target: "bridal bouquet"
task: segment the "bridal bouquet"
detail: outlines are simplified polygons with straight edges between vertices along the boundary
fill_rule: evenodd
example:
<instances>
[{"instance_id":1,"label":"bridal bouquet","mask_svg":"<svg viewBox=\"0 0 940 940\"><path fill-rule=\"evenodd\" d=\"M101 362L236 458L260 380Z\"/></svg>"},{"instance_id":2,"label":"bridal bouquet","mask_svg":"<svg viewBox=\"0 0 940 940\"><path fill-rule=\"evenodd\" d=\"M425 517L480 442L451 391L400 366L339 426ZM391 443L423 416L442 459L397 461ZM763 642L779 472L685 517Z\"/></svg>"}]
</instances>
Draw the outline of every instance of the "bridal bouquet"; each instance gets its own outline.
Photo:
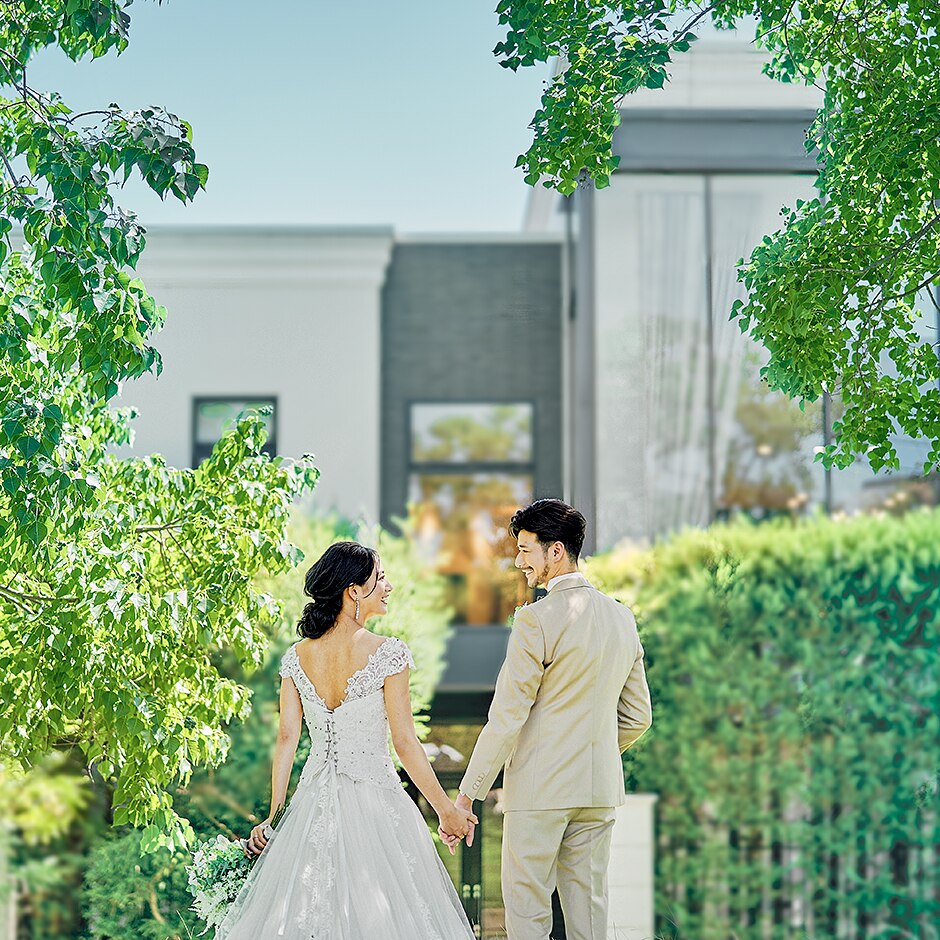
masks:
<instances>
[{"instance_id":1,"label":"bridal bouquet","mask_svg":"<svg viewBox=\"0 0 940 940\"><path fill-rule=\"evenodd\" d=\"M250 870L258 857L247 855L247 839L231 840L221 834L200 844L194 852L192 862L187 869L189 889L194 898L191 908L207 925L200 935L221 924L231 904L239 893ZM284 806L279 806L265 834L270 838L284 812Z\"/></svg>"},{"instance_id":2,"label":"bridal bouquet","mask_svg":"<svg viewBox=\"0 0 940 940\"><path fill-rule=\"evenodd\" d=\"M195 851L192 864L188 868L188 888L195 898L191 908L206 924L205 932L221 923L230 905L237 895L252 865L252 861L245 853L240 841L233 841L220 834L215 839L204 842Z\"/></svg>"}]
</instances>

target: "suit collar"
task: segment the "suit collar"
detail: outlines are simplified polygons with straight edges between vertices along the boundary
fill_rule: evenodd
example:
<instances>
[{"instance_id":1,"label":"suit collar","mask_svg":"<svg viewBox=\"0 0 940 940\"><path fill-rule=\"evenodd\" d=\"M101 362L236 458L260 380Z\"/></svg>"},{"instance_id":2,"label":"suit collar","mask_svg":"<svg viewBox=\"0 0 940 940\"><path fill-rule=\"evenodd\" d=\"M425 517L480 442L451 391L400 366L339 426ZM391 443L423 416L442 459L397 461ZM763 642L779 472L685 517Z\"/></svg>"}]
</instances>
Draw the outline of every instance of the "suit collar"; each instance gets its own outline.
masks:
<instances>
[{"instance_id":1,"label":"suit collar","mask_svg":"<svg viewBox=\"0 0 940 940\"><path fill-rule=\"evenodd\" d=\"M590 586L590 582L579 572L573 572L562 580L553 585L551 589L548 593L553 594L562 591L581 587Z\"/></svg>"}]
</instances>

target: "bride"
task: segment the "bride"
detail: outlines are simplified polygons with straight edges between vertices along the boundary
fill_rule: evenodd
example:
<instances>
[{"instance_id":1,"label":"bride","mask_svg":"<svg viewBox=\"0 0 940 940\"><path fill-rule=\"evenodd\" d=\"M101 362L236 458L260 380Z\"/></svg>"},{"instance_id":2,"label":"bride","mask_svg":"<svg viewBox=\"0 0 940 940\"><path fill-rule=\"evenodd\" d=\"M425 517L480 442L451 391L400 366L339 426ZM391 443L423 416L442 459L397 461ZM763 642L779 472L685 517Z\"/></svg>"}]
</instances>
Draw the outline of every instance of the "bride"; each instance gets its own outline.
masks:
<instances>
[{"instance_id":1,"label":"bride","mask_svg":"<svg viewBox=\"0 0 940 940\"><path fill-rule=\"evenodd\" d=\"M260 856L214 937L218 940L372 940L472 940L474 935L420 812L402 788L388 750L388 729L404 769L438 814L442 834L471 840L476 817L455 807L439 784L414 731L408 677L413 661L407 645L397 638L382 638L363 628L368 617L385 615L391 588L376 552L352 541L333 544L306 574L305 593L311 598L297 627L302 639L289 648L281 661L280 722L273 761L271 815L251 831L247 850ZM312 747L289 805L273 833L269 824L277 806L284 804L302 721L307 727Z\"/></svg>"}]
</instances>

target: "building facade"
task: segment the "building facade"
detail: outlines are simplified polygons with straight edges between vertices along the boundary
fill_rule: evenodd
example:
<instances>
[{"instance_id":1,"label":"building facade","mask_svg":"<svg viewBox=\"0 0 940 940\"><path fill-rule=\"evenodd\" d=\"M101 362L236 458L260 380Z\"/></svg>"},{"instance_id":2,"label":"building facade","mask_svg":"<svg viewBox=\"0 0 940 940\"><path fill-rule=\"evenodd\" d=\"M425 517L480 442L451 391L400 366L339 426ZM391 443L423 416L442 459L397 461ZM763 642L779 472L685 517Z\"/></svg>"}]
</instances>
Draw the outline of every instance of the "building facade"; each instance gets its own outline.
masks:
<instances>
[{"instance_id":1,"label":"building facade","mask_svg":"<svg viewBox=\"0 0 940 940\"><path fill-rule=\"evenodd\" d=\"M815 457L829 438L840 403L827 399L805 407L769 391L759 376L768 354L728 319L734 300L744 296L735 271L763 236L780 229L782 209L815 197L816 157L806 148L806 132L823 100L819 88L775 83L761 73L765 55L735 34L721 33L707 37L676 63L664 90L641 90L626 101L613 142L620 164L605 190L584 186L568 200L540 187L531 192L525 230L562 232L572 254L573 293L570 356L573 378L568 439L571 497L593 520L594 548L604 550L624 540L645 545L685 526L703 525L744 512L757 519L778 513L859 510L899 499L932 503L935 490L922 479L927 447L900 435L895 439L902 465L898 472L873 474L863 461L844 471L826 472ZM934 328L932 319L923 323L925 334Z\"/></svg>"}]
</instances>

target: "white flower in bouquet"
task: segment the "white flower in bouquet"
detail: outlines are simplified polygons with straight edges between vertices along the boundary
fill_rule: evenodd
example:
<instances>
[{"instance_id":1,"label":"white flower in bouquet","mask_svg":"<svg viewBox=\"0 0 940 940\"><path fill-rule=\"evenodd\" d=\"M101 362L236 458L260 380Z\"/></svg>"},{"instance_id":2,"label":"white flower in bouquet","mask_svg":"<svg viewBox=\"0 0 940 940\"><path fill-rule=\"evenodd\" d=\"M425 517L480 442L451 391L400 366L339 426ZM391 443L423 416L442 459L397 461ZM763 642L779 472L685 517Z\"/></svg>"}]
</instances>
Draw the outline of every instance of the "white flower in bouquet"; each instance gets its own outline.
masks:
<instances>
[{"instance_id":1,"label":"white flower in bouquet","mask_svg":"<svg viewBox=\"0 0 940 940\"><path fill-rule=\"evenodd\" d=\"M220 925L230 906L238 894L252 865L252 858L247 857L241 841L231 841L221 834L214 839L208 840L199 846L193 856L193 862L188 868L188 888L195 898L191 908L206 924L206 928L202 933Z\"/></svg>"}]
</instances>

